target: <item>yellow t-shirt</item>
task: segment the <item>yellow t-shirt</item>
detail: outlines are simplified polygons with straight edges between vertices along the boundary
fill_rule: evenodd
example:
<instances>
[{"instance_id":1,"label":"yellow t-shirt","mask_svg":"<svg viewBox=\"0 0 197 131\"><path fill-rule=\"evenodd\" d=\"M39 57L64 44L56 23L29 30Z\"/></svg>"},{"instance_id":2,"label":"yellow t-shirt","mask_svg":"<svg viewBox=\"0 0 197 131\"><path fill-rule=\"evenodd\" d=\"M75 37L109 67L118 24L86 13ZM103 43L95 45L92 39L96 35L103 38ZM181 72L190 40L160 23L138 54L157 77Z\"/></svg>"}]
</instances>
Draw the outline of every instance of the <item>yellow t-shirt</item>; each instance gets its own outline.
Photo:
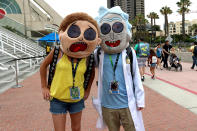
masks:
<instances>
[{"instance_id":1,"label":"yellow t-shirt","mask_svg":"<svg viewBox=\"0 0 197 131\"><path fill-rule=\"evenodd\" d=\"M193 52L195 46L194 45L190 47L191 53L192 51L192 57L194 55Z\"/></svg>"},{"instance_id":2,"label":"yellow t-shirt","mask_svg":"<svg viewBox=\"0 0 197 131\"><path fill-rule=\"evenodd\" d=\"M71 62L65 54L64 54L57 64L56 67L55 73L53 79L50 89L50 95L54 98L61 100L59 101L70 102L77 102L84 98L84 86L83 88L84 83L84 76L86 69L86 58L81 59L77 68L76 74L75 77L75 86L79 88L80 92L80 99L78 100L72 100L70 96L70 89L73 85L72 68ZM74 68L76 65L76 63L74 63Z\"/></svg>"}]
</instances>

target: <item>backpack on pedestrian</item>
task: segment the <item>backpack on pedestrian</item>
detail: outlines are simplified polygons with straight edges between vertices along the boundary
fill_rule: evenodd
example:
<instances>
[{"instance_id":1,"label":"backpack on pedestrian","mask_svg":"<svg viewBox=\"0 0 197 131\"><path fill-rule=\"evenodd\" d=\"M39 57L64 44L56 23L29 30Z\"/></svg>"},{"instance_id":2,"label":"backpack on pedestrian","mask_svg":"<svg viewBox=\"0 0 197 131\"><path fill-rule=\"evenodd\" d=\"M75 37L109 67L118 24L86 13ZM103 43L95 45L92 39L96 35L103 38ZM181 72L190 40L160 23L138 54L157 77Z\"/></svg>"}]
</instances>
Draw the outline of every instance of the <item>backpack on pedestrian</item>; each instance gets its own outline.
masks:
<instances>
[{"instance_id":1,"label":"backpack on pedestrian","mask_svg":"<svg viewBox=\"0 0 197 131\"><path fill-rule=\"evenodd\" d=\"M53 57L52 61L50 65L48 77L48 86L49 88L51 84L55 73L55 70L58 59L59 52L60 48L59 46L55 46L54 51ZM84 89L86 90L88 86L89 81L92 73L92 71L94 67L94 55L92 54L87 58L88 62L87 65L87 69L84 75Z\"/></svg>"},{"instance_id":2,"label":"backpack on pedestrian","mask_svg":"<svg viewBox=\"0 0 197 131\"><path fill-rule=\"evenodd\" d=\"M193 53L196 58L197 56L197 45L195 45L194 48Z\"/></svg>"},{"instance_id":3,"label":"backpack on pedestrian","mask_svg":"<svg viewBox=\"0 0 197 131\"><path fill-rule=\"evenodd\" d=\"M150 53L149 48L149 44L147 43L140 42L138 48L138 52L137 52L139 57L148 57Z\"/></svg>"}]
</instances>

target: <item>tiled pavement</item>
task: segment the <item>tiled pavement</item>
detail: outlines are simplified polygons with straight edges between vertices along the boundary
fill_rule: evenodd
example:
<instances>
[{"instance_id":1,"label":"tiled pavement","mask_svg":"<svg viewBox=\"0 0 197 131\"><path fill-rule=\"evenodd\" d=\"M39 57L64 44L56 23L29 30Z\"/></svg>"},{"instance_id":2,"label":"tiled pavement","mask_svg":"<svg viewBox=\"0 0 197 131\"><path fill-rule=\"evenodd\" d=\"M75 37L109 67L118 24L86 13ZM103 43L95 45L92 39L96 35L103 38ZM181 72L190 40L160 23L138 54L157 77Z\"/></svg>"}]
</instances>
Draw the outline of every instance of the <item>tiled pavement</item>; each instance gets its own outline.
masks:
<instances>
[{"instance_id":1,"label":"tiled pavement","mask_svg":"<svg viewBox=\"0 0 197 131\"><path fill-rule=\"evenodd\" d=\"M16 89L10 89L2 94L0 94L0 131L53 131L53 126L52 122L51 115L48 110L49 108L49 103L42 99L42 93L41 95L40 85L39 72L20 83L25 87ZM144 86L146 95L146 107L143 112L143 114L146 131L197 131L197 116L188 110L179 105L178 105L165 97ZM86 102L86 108L83 112L82 123L82 131L99 131L95 127L97 116L97 114L93 107L91 103L91 96L96 96L96 92L97 88L94 81L93 89L92 87L90 96ZM70 121L68 115L67 118L67 131L70 131Z\"/></svg>"}]
</instances>

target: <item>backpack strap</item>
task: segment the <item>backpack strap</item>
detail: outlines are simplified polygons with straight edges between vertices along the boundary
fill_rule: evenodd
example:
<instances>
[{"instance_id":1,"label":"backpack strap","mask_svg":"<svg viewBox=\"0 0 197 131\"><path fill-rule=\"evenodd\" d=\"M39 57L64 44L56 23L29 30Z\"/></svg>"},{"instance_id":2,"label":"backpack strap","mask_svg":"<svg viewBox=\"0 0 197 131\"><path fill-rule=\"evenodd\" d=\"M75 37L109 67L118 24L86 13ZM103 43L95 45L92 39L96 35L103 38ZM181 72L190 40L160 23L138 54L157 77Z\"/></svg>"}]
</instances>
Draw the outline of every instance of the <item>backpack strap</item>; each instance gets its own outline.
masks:
<instances>
[{"instance_id":1,"label":"backpack strap","mask_svg":"<svg viewBox=\"0 0 197 131\"><path fill-rule=\"evenodd\" d=\"M133 55L132 50L129 45L126 49L128 57L129 57L130 61L130 70L132 78L132 82L133 80ZM133 81L133 92L136 92L135 91L135 86ZM135 94L136 93L134 93L134 94Z\"/></svg>"},{"instance_id":2,"label":"backpack strap","mask_svg":"<svg viewBox=\"0 0 197 131\"><path fill-rule=\"evenodd\" d=\"M101 48L100 46L97 50L97 60L99 64L100 59L99 55L101 54Z\"/></svg>"},{"instance_id":3,"label":"backpack strap","mask_svg":"<svg viewBox=\"0 0 197 131\"><path fill-rule=\"evenodd\" d=\"M130 62L130 68L132 79L133 77L133 55L132 51L130 47L127 47L126 49L127 53L126 51L128 58L129 56Z\"/></svg>"},{"instance_id":4,"label":"backpack strap","mask_svg":"<svg viewBox=\"0 0 197 131\"><path fill-rule=\"evenodd\" d=\"M52 61L50 65L48 79L48 86L50 86L52 82L54 75L57 62L58 58L59 52L60 47L59 46L55 46L54 50L53 57Z\"/></svg>"},{"instance_id":5,"label":"backpack strap","mask_svg":"<svg viewBox=\"0 0 197 131\"><path fill-rule=\"evenodd\" d=\"M88 84L89 84L92 72L92 71L94 67L94 54L91 54L88 58L88 62L87 66L88 64L87 69L84 75L84 89L86 90L88 88Z\"/></svg>"}]
</instances>

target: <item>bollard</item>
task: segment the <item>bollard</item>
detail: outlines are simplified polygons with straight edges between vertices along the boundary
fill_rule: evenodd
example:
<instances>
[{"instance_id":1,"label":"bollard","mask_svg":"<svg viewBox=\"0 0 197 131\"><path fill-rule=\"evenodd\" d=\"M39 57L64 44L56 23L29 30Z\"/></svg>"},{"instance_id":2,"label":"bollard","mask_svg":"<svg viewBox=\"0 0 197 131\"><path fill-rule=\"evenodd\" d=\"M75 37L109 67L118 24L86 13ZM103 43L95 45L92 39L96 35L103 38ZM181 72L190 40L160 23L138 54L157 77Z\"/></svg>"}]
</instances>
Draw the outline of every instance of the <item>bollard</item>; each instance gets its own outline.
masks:
<instances>
[{"instance_id":1,"label":"bollard","mask_svg":"<svg viewBox=\"0 0 197 131\"><path fill-rule=\"evenodd\" d=\"M12 88L17 88L24 87L21 85L19 85L18 78L18 72L19 74L18 69L18 62L19 61L15 60L15 67L16 81L16 85Z\"/></svg>"}]
</instances>

